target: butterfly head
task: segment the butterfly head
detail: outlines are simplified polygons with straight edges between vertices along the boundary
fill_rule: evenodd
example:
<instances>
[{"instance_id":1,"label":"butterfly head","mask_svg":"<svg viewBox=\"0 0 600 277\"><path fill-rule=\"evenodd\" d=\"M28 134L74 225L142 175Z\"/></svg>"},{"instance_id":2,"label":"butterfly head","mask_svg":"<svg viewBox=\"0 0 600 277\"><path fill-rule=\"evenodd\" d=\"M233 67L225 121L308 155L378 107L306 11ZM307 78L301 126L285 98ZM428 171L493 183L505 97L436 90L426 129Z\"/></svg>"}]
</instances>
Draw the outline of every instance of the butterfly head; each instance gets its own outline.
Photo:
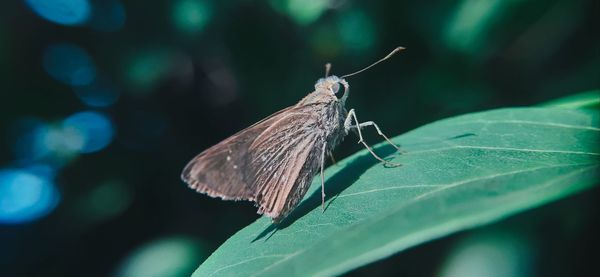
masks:
<instances>
[{"instance_id":1,"label":"butterfly head","mask_svg":"<svg viewBox=\"0 0 600 277\"><path fill-rule=\"evenodd\" d=\"M319 79L315 85L315 91L322 91L330 93L343 102L345 102L348 95L349 89L349 85L346 80L345 80L334 75ZM343 85L344 90L342 93L340 89Z\"/></svg>"},{"instance_id":2,"label":"butterfly head","mask_svg":"<svg viewBox=\"0 0 600 277\"><path fill-rule=\"evenodd\" d=\"M329 76L329 73L332 65L328 62L325 66L326 71L325 76L327 77L319 79L315 85L315 92L324 93L330 93L333 95L343 103L344 103L348 96L349 90L349 85L344 78L352 76L360 73L368 69L389 58L398 52L405 49L404 47L397 47L385 57L362 69L358 71L338 77L333 75ZM344 91L340 93L340 84L344 87Z\"/></svg>"}]
</instances>

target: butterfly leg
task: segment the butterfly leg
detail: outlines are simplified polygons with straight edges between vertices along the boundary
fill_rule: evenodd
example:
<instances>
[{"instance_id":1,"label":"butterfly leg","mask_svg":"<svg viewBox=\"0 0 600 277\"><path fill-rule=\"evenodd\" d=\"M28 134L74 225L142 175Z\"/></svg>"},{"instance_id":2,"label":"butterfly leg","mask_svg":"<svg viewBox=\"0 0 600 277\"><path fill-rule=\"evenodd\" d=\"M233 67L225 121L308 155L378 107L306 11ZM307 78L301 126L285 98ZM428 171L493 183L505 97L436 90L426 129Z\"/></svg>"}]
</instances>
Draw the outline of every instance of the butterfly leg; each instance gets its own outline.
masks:
<instances>
[{"instance_id":1,"label":"butterfly leg","mask_svg":"<svg viewBox=\"0 0 600 277\"><path fill-rule=\"evenodd\" d=\"M381 136L392 146L398 151L402 153L404 152L399 147L399 146L394 143L383 133L375 122L371 121L366 121L368 122L363 122L359 124L358 123L358 128L362 128L368 126L372 126L376 129L377 133ZM351 127L355 127L356 129L356 125Z\"/></svg>"},{"instance_id":2,"label":"butterfly leg","mask_svg":"<svg viewBox=\"0 0 600 277\"><path fill-rule=\"evenodd\" d=\"M323 143L321 155L321 159L320 172L322 184L321 190L322 194L322 209L323 213L325 209L325 204L324 206L325 200L325 196L324 181L324 167L325 159L326 147L327 143L325 140Z\"/></svg>"},{"instance_id":3,"label":"butterfly leg","mask_svg":"<svg viewBox=\"0 0 600 277\"><path fill-rule=\"evenodd\" d=\"M362 143L364 146L372 155L374 157L381 162L388 165L396 167L401 165L399 164L387 161L383 159L376 154L374 152L367 144L364 140L362 136L361 129L361 125L356 116L354 109L351 109L348 113L344 123L344 127L347 133L350 130L356 130L358 134L359 138L359 142L357 143ZM354 120L355 124L356 125L352 125L352 120Z\"/></svg>"}]
</instances>

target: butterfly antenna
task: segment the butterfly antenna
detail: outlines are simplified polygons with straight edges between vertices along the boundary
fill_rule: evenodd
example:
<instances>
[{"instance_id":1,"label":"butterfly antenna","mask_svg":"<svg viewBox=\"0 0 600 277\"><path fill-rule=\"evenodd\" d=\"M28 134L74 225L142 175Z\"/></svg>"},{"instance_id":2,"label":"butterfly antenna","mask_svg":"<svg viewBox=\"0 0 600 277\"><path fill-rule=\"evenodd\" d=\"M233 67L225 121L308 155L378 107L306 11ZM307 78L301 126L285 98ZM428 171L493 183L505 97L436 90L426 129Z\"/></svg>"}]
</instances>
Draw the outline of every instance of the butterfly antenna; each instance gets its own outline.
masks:
<instances>
[{"instance_id":1,"label":"butterfly antenna","mask_svg":"<svg viewBox=\"0 0 600 277\"><path fill-rule=\"evenodd\" d=\"M383 58L364 68L356 72L341 76L341 78L343 78L355 75L367 70L376 65L386 60L398 52L407 48L402 47L398 47L396 48Z\"/></svg>"},{"instance_id":2,"label":"butterfly antenna","mask_svg":"<svg viewBox=\"0 0 600 277\"><path fill-rule=\"evenodd\" d=\"M328 77L331 69L331 63L326 63L325 66L325 77Z\"/></svg>"}]
</instances>

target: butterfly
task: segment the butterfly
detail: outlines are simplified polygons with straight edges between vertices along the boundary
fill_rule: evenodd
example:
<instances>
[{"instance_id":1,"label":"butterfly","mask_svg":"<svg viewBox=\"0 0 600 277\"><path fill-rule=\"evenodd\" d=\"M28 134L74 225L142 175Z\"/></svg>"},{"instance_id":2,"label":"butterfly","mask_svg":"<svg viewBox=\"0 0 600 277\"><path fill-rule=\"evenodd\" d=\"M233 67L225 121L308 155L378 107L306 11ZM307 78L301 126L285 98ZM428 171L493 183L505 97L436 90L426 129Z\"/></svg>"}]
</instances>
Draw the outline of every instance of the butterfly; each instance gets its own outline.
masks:
<instances>
[{"instance_id":1,"label":"butterfly","mask_svg":"<svg viewBox=\"0 0 600 277\"><path fill-rule=\"evenodd\" d=\"M279 223L297 206L308 190L314 176L320 171L321 180L322 204L325 200L324 175L325 154L331 153L351 130L357 133L359 140L376 159L392 166L399 166L376 155L363 139L361 129L372 125L381 136L398 150L401 150L383 134L377 124L371 121L359 123L354 109L347 111L345 105L349 92L349 84L344 78L357 74L387 59L404 48L398 47L385 57L359 71L339 77L329 76L330 64L326 64L326 75L315 83L315 89L296 104L279 111L200 153L186 165L181 175L182 180L198 192L228 200L246 200L254 202L258 207L258 213L270 217L275 223Z\"/></svg>"}]
</instances>

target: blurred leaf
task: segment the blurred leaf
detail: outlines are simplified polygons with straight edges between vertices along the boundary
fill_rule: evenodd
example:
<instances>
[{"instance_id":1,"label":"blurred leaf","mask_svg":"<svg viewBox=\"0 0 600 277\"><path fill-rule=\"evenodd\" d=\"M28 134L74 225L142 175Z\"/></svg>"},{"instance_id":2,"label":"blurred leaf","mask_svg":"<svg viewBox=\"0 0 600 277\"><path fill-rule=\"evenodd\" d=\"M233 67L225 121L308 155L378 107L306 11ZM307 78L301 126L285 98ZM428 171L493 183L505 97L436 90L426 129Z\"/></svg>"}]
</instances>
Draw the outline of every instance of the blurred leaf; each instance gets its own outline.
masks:
<instances>
[{"instance_id":1,"label":"blurred leaf","mask_svg":"<svg viewBox=\"0 0 600 277\"><path fill-rule=\"evenodd\" d=\"M547 107L555 107L572 109L585 108L600 108L600 90L593 90L585 92L565 97L549 101L541 104L540 106Z\"/></svg>"},{"instance_id":2,"label":"blurred leaf","mask_svg":"<svg viewBox=\"0 0 600 277\"><path fill-rule=\"evenodd\" d=\"M405 249L457 231L489 223L511 215L575 193L598 183L600 147L598 143L600 138L599 115L597 110L573 110L550 108L509 108L465 115L435 122L393 139L407 151L404 155L394 155L394 161L402 163L403 167L391 168L384 167L363 150L326 170L326 191L330 197L324 214L320 207L320 181L316 178L306 198L285 222L276 230L268 218L263 217L234 235L217 250L195 272L194 276L289 276L298 275L325 276L339 274L388 256ZM382 154L390 154L394 148L381 144L375 150Z\"/></svg>"},{"instance_id":3,"label":"blurred leaf","mask_svg":"<svg viewBox=\"0 0 600 277\"><path fill-rule=\"evenodd\" d=\"M534 272L541 276L540 272L535 272L534 268L536 256L534 249L533 241L522 233L518 231L513 231L491 228L493 229L481 228L485 230L479 230L469 234L459 240L447 254L447 258L439 270L438 277L464 277L475 276L498 277L512 276L513 277L522 277L535 276Z\"/></svg>"},{"instance_id":4,"label":"blurred leaf","mask_svg":"<svg viewBox=\"0 0 600 277\"><path fill-rule=\"evenodd\" d=\"M196 263L203 258L202 254L203 250L202 244L197 240L183 236L174 236L155 240L135 249L121 264L113 275L119 277L137 277L142 276L146 277L179 276L187 276L194 268Z\"/></svg>"}]
</instances>

